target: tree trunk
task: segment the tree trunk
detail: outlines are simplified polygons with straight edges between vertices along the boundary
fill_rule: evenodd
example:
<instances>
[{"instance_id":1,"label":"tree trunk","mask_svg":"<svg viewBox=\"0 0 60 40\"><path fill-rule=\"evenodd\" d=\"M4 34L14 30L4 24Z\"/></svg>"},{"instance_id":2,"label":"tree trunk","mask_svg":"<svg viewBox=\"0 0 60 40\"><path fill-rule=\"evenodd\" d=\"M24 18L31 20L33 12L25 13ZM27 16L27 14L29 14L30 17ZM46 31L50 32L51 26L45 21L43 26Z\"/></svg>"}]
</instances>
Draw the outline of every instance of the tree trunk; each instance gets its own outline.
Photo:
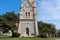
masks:
<instances>
[{"instance_id":1,"label":"tree trunk","mask_svg":"<svg viewBox=\"0 0 60 40\"><path fill-rule=\"evenodd\" d=\"M12 33L12 38L13 36L14 31L12 30L11 29Z\"/></svg>"},{"instance_id":2,"label":"tree trunk","mask_svg":"<svg viewBox=\"0 0 60 40\"><path fill-rule=\"evenodd\" d=\"M48 34L49 33L46 33L47 37L49 37Z\"/></svg>"}]
</instances>

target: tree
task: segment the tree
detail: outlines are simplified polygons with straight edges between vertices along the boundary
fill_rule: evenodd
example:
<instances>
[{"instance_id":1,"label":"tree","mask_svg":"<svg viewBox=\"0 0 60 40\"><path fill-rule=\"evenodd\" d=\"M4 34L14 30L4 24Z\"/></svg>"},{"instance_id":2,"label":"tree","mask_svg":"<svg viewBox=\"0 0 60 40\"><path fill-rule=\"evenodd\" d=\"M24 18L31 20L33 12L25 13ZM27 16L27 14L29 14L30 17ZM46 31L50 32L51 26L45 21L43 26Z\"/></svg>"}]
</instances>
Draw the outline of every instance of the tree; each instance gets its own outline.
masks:
<instances>
[{"instance_id":1,"label":"tree","mask_svg":"<svg viewBox=\"0 0 60 40\"><path fill-rule=\"evenodd\" d=\"M5 28L7 28L7 30L11 30L13 36L13 33L16 28L16 23L19 22L19 18L17 14L14 13L14 11L10 12L6 12L6 14L3 14L2 17L1 21L2 25L4 25Z\"/></svg>"},{"instance_id":2,"label":"tree","mask_svg":"<svg viewBox=\"0 0 60 40\"><path fill-rule=\"evenodd\" d=\"M57 37L60 37L60 28L57 32Z\"/></svg>"},{"instance_id":3,"label":"tree","mask_svg":"<svg viewBox=\"0 0 60 40\"><path fill-rule=\"evenodd\" d=\"M46 33L47 35L47 37L52 37L53 33L54 35L56 31L55 26L54 24L45 23L41 21L39 22L38 23L39 35L43 33Z\"/></svg>"}]
</instances>

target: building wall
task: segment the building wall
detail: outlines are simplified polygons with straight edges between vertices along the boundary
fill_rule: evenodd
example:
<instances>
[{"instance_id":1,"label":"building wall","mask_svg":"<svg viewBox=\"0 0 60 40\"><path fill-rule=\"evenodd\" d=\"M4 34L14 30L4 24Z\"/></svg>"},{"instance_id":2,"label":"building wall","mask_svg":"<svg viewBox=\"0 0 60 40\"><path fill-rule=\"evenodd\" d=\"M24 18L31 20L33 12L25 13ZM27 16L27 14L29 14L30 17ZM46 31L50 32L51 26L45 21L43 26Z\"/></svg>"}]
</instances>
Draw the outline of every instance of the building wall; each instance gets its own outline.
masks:
<instances>
[{"instance_id":1,"label":"building wall","mask_svg":"<svg viewBox=\"0 0 60 40\"><path fill-rule=\"evenodd\" d=\"M36 35L38 35L38 28L37 24L36 11L36 7L35 0L28 0L30 1L26 0L27 1L24 1L21 5L20 17L19 28L18 26L18 31L21 35L22 38L22 36L26 37L35 37L30 34L35 34L35 30L36 31ZM26 34L26 28L29 28L29 36ZM30 12L30 18L29 15L27 18L26 16L26 12Z\"/></svg>"},{"instance_id":2,"label":"building wall","mask_svg":"<svg viewBox=\"0 0 60 40\"><path fill-rule=\"evenodd\" d=\"M29 21L20 21L20 22L19 26L20 24L19 31L18 31L21 35L22 36L28 37L28 35L26 33L26 28L29 28L29 37L32 37L31 33L32 35L34 32L34 21L33 20L31 21L27 20Z\"/></svg>"}]
</instances>

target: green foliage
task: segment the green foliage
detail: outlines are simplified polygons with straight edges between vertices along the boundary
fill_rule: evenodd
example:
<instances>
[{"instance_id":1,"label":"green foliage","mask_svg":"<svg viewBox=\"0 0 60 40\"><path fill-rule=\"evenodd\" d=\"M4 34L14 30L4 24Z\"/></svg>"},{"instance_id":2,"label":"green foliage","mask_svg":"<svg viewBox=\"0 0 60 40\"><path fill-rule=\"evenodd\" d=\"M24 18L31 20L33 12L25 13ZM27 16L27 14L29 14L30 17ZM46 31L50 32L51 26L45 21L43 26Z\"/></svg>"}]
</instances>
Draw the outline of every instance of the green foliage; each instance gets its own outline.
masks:
<instances>
[{"instance_id":1,"label":"green foliage","mask_svg":"<svg viewBox=\"0 0 60 40\"><path fill-rule=\"evenodd\" d=\"M21 35L19 33L15 32L14 32L12 37L19 37Z\"/></svg>"},{"instance_id":2,"label":"green foliage","mask_svg":"<svg viewBox=\"0 0 60 40\"><path fill-rule=\"evenodd\" d=\"M56 33L56 29L54 24L45 23L41 21L37 23L39 24L38 25L39 35L42 33L45 33L44 32L49 34L49 37L51 33L51 35ZM44 34L42 34L42 35L43 35Z\"/></svg>"},{"instance_id":3,"label":"green foliage","mask_svg":"<svg viewBox=\"0 0 60 40\"><path fill-rule=\"evenodd\" d=\"M25 38L25 36L22 36L22 38Z\"/></svg>"},{"instance_id":4,"label":"green foliage","mask_svg":"<svg viewBox=\"0 0 60 40\"><path fill-rule=\"evenodd\" d=\"M11 36L0 34L0 38L7 38L11 37Z\"/></svg>"},{"instance_id":5,"label":"green foliage","mask_svg":"<svg viewBox=\"0 0 60 40\"><path fill-rule=\"evenodd\" d=\"M56 40L56 38L0 38L0 40Z\"/></svg>"},{"instance_id":6,"label":"green foliage","mask_svg":"<svg viewBox=\"0 0 60 40\"><path fill-rule=\"evenodd\" d=\"M47 38L47 34L45 33L41 33L40 36L42 38Z\"/></svg>"},{"instance_id":7,"label":"green foliage","mask_svg":"<svg viewBox=\"0 0 60 40\"><path fill-rule=\"evenodd\" d=\"M33 36L34 34L35 33L30 34Z\"/></svg>"},{"instance_id":8,"label":"green foliage","mask_svg":"<svg viewBox=\"0 0 60 40\"><path fill-rule=\"evenodd\" d=\"M47 38L47 34L45 32L43 33L39 33L41 34L37 36L39 37L44 38Z\"/></svg>"},{"instance_id":9,"label":"green foliage","mask_svg":"<svg viewBox=\"0 0 60 40\"><path fill-rule=\"evenodd\" d=\"M60 37L60 28L57 33L58 35L56 36Z\"/></svg>"},{"instance_id":10,"label":"green foliage","mask_svg":"<svg viewBox=\"0 0 60 40\"><path fill-rule=\"evenodd\" d=\"M3 29L4 27L4 30L11 30L12 31L12 35L15 29L16 31L17 26L16 28L16 23L19 22L19 18L17 14L14 13L14 11L10 12L7 12L4 14L0 16L0 24Z\"/></svg>"}]
</instances>

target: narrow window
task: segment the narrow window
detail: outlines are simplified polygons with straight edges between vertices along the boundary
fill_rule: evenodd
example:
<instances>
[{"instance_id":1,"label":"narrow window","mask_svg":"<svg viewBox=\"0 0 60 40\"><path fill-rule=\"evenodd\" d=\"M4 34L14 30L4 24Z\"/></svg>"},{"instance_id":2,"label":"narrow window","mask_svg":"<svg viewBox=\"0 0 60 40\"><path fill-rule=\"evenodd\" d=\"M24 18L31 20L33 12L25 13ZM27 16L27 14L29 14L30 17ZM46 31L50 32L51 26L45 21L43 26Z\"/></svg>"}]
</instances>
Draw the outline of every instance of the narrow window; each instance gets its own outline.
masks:
<instances>
[{"instance_id":1,"label":"narrow window","mask_svg":"<svg viewBox=\"0 0 60 40\"><path fill-rule=\"evenodd\" d=\"M28 12L28 16L30 17L30 12Z\"/></svg>"},{"instance_id":2,"label":"narrow window","mask_svg":"<svg viewBox=\"0 0 60 40\"><path fill-rule=\"evenodd\" d=\"M26 13L26 18L27 16L27 11Z\"/></svg>"}]
</instances>

